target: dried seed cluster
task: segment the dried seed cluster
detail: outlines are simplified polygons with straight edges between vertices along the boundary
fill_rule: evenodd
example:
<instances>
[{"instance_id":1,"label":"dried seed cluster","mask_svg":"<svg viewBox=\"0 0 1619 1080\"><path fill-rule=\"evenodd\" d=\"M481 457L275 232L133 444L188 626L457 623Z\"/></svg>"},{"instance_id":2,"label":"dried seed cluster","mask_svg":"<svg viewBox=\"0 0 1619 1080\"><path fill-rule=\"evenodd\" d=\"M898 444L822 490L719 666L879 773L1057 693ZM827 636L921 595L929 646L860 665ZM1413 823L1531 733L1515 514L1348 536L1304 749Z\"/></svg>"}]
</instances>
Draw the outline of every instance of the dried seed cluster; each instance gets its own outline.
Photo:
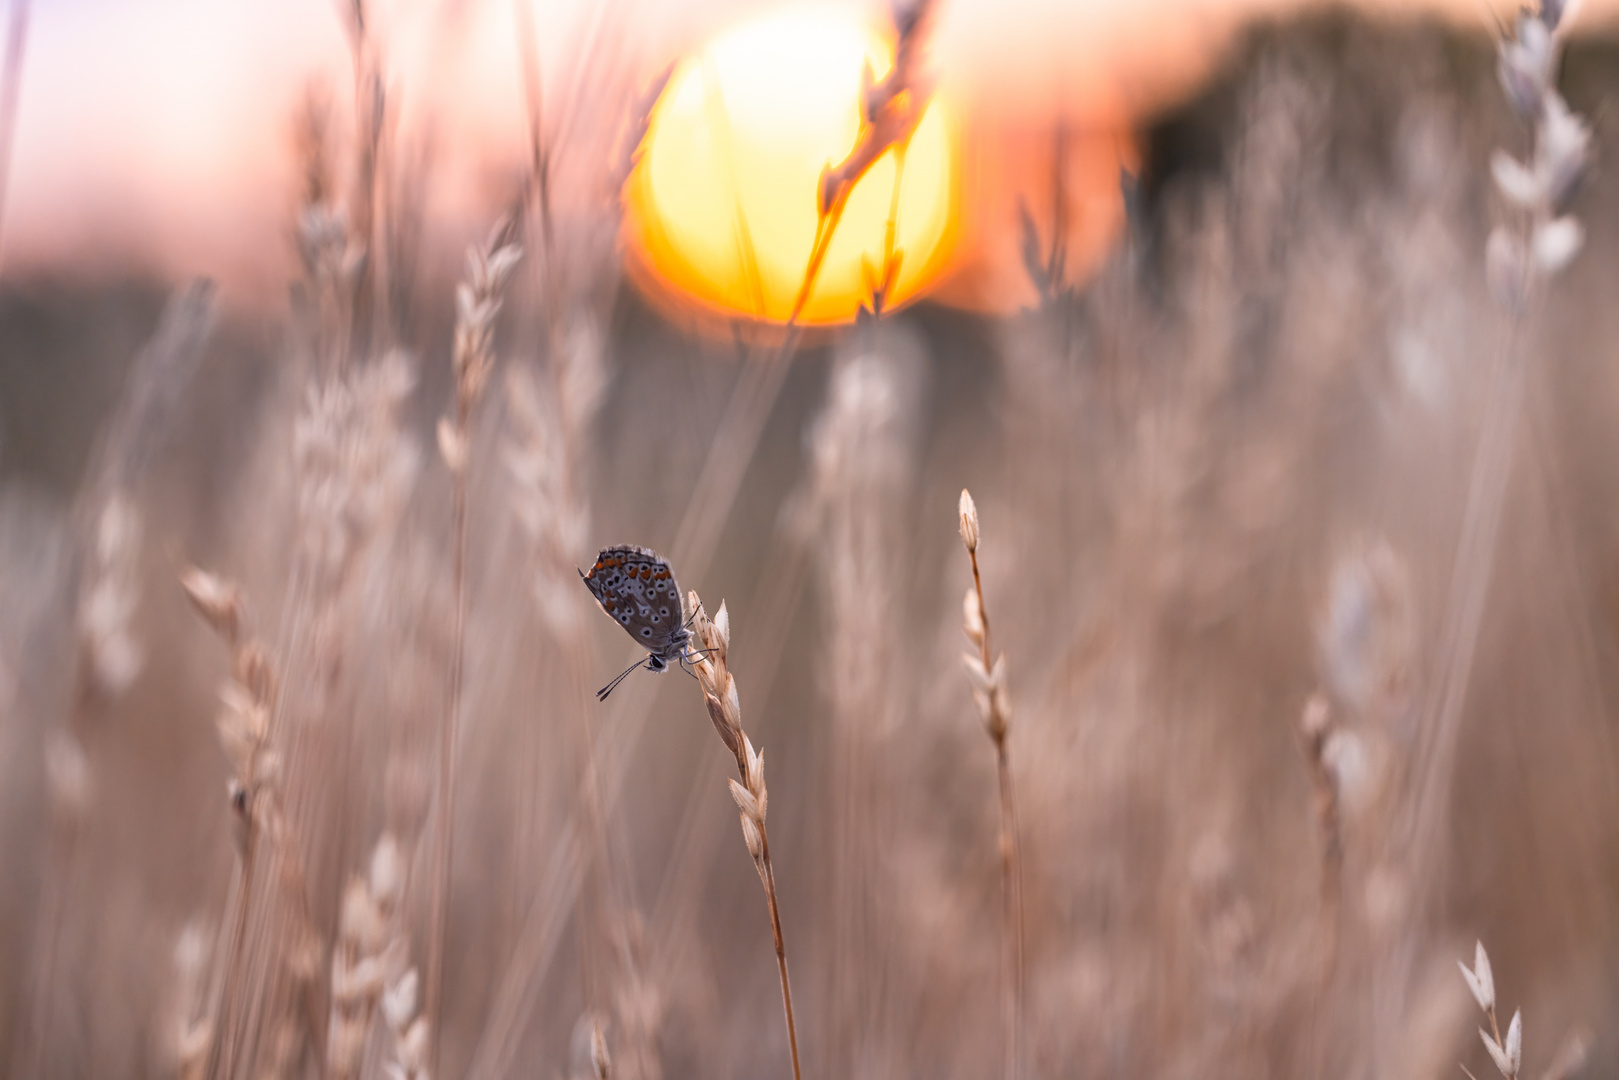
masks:
<instances>
[{"instance_id":1,"label":"dried seed cluster","mask_svg":"<svg viewBox=\"0 0 1619 1080\"><path fill-rule=\"evenodd\" d=\"M344 893L331 965L331 1013L327 1031L327 1066L329 1075L339 1078L360 1076L372 1019L379 1005L393 1038L388 1069L390 1076L416 1078L424 1075L427 1034L426 1022L416 1015L417 973L408 961L408 948L401 913L406 874L405 862L395 837L386 833L374 847L367 876L353 876Z\"/></svg>"},{"instance_id":2,"label":"dried seed cluster","mask_svg":"<svg viewBox=\"0 0 1619 1080\"><path fill-rule=\"evenodd\" d=\"M1497 149L1490 164L1498 190L1522 219L1517 228L1498 226L1491 234L1487 249L1488 278L1496 300L1511 311L1521 310L1537 277L1554 277L1568 266L1584 244L1584 228L1578 219L1566 211L1589 167L1591 130L1582 118L1573 113L1554 85L1569 11L1562 2L1547 2L1536 12L1524 11L1518 16L1515 39L1501 43L1498 70L1500 81L1514 110L1533 126L1534 149L1527 162Z\"/></svg>"},{"instance_id":3,"label":"dried seed cluster","mask_svg":"<svg viewBox=\"0 0 1619 1080\"><path fill-rule=\"evenodd\" d=\"M457 314L451 363L456 385L454 413L441 419L437 432L440 451L450 471L458 476L464 473L467 463L469 428L472 410L481 398L494 364L493 341L495 322L502 305L505 285L521 257L521 248L508 240L511 225L504 221L495 228L486 244L467 253L467 278L458 285L456 295Z\"/></svg>"},{"instance_id":4,"label":"dried seed cluster","mask_svg":"<svg viewBox=\"0 0 1619 1080\"><path fill-rule=\"evenodd\" d=\"M287 938L281 961L295 997L309 1001L324 945L311 919L303 860L279 797L283 757L271 744L271 725L277 702L278 677L267 651L248 631L245 602L236 584L194 567L181 576L181 584L194 608L231 652L231 679L220 692L224 708L215 722L222 747L234 770L227 788L232 835L239 861L239 884L235 892L234 932L226 962L226 981L219 1015L226 1017L240 968L247 914L255 900L255 869L264 860L273 872L271 894ZM289 1019L272 1038L271 1056L279 1061L295 1053L303 1034ZM225 1028L224 1060L230 1061L234 1048L229 1027ZM210 1047L211 1054L220 1054L220 1047Z\"/></svg>"},{"instance_id":5,"label":"dried seed cluster","mask_svg":"<svg viewBox=\"0 0 1619 1080\"><path fill-rule=\"evenodd\" d=\"M984 608L977 559L979 524L976 506L969 492L963 488L959 505L959 526L962 539L972 563L974 582L966 591L963 607L965 633L979 652L962 654L963 664L968 676L974 700L978 706L987 732L998 747L1005 742L1010 718L1004 653L991 662L987 615Z\"/></svg>"},{"instance_id":6,"label":"dried seed cluster","mask_svg":"<svg viewBox=\"0 0 1619 1080\"><path fill-rule=\"evenodd\" d=\"M999 794L999 848L1003 902L1003 1080L1015 1080L1019 1069L1019 1048L1022 1023L1023 945L1022 891L1018 861L1018 829L1007 740L1011 710L1008 698L1004 653L991 662L990 627L984 605L978 557L980 538L979 515L970 492L963 488L958 503L958 528L971 565L973 581L964 598L964 632L979 651L962 655L974 699L995 751Z\"/></svg>"},{"instance_id":7,"label":"dried seed cluster","mask_svg":"<svg viewBox=\"0 0 1619 1080\"><path fill-rule=\"evenodd\" d=\"M233 833L239 857L250 858L250 843L260 832L275 828L278 820L272 794L281 772L281 755L270 747L269 728L277 697L277 678L273 664L259 641L247 633L245 603L236 584L194 567L182 576L181 583L193 607L230 651L231 677L219 694L224 707L215 721L221 745L234 770L228 787Z\"/></svg>"},{"instance_id":8,"label":"dried seed cluster","mask_svg":"<svg viewBox=\"0 0 1619 1080\"><path fill-rule=\"evenodd\" d=\"M1497 1020L1495 991L1490 963L1483 945L1480 941L1476 946L1474 966L1470 969L1458 960L1458 965L1475 1000L1488 1019L1490 1029L1479 1028L1481 1040L1500 1073L1508 1080L1518 1080L1522 1065L1522 1025L1521 1010L1515 1011L1505 1036L1501 1034Z\"/></svg>"}]
</instances>

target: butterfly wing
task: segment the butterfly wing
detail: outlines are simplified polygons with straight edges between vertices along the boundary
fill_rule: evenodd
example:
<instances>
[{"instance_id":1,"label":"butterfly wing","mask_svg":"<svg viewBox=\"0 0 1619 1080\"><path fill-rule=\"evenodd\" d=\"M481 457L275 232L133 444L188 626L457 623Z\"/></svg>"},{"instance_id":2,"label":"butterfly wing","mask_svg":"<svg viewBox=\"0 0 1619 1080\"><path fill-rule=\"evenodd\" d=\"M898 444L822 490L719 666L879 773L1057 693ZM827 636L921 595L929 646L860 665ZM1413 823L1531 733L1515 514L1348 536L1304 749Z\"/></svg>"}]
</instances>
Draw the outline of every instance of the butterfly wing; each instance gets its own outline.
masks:
<instances>
[{"instance_id":1,"label":"butterfly wing","mask_svg":"<svg viewBox=\"0 0 1619 1080\"><path fill-rule=\"evenodd\" d=\"M668 563L654 552L634 545L603 549L593 567L584 577L585 584L606 613L617 621L631 637L663 665L679 657L684 650L687 639L679 587Z\"/></svg>"}]
</instances>

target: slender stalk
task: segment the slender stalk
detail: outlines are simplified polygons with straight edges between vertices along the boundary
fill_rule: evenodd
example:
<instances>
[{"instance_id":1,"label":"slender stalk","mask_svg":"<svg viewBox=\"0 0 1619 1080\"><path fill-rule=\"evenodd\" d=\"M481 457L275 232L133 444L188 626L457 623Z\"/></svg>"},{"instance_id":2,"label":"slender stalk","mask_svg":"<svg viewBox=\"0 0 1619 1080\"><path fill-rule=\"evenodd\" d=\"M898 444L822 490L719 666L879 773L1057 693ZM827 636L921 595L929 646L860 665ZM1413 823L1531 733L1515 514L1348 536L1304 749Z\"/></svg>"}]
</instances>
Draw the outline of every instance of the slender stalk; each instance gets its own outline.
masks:
<instances>
[{"instance_id":1,"label":"slender stalk","mask_svg":"<svg viewBox=\"0 0 1619 1080\"><path fill-rule=\"evenodd\" d=\"M791 345L796 343L792 330L796 325L817 280L820 268L828 251L840 220L847 200L847 192L840 194L829 210L818 218L816 235L800 287L786 324L789 331L788 343L783 349L784 355L790 355Z\"/></svg>"},{"instance_id":2,"label":"slender stalk","mask_svg":"<svg viewBox=\"0 0 1619 1080\"><path fill-rule=\"evenodd\" d=\"M455 757L460 731L466 611L465 576L467 521L467 498L464 468L454 471L452 502L452 556L450 585L454 599L445 720L441 728L438 783L439 803L434 842L435 855L429 920L424 1013L433 1034L431 1061L433 1074L438 1072L445 930L453 853L455 784L456 780ZM456 417L459 430L466 431L470 404L458 401Z\"/></svg>"},{"instance_id":3,"label":"slender stalk","mask_svg":"<svg viewBox=\"0 0 1619 1080\"><path fill-rule=\"evenodd\" d=\"M210 1080L229 1075L239 1036L239 1024L233 1023L234 1007L244 966L242 959L247 933L251 894L255 878L254 869L258 830L249 822L241 853L241 867L231 933L226 953L224 982L216 1013L218 1020L216 1028L220 1035L212 1041L206 1073Z\"/></svg>"},{"instance_id":4,"label":"slender stalk","mask_svg":"<svg viewBox=\"0 0 1619 1080\"><path fill-rule=\"evenodd\" d=\"M976 555L979 539L979 525L975 503L965 489L960 498L959 526L970 561L974 581L966 602L965 632L978 648L979 656L964 656L975 699L996 753L999 796L999 849L1003 905L1003 966L1002 989L1003 1038L1003 1077L1008 1080L1018 1077L1023 989L1023 918L1020 868L1018 858L1018 831L1007 741L1010 713L1006 691L1004 654L992 661L989 624L983 598L981 575Z\"/></svg>"},{"instance_id":5,"label":"slender stalk","mask_svg":"<svg viewBox=\"0 0 1619 1080\"><path fill-rule=\"evenodd\" d=\"M999 848L1003 901L1004 970L1003 979L1004 1075L1010 1080L1018 1076L1020 1021L1022 990L1023 939L1021 886L1017 856L1017 823L1007 747L1004 737L995 742L999 796L1000 825Z\"/></svg>"},{"instance_id":6,"label":"slender stalk","mask_svg":"<svg viewBox=\"0 0 1619 1080\"><path fill-rule=\"evenodd\" d=\"M510 242L511 222L501 221L484 245L469 252L467 278L457 291L457 318L452 355L455 389L454 411L440 419L437 433L440 454L452 478L452 545L450 582L454 603L444 722L441 728L434 855L423 1013L430 1034L429 1075L439 1075L443 963L453 851L456 772L455 761L461 725L467 608L465 581L468 522L467 483L472 419L493 367L493 335L504 287L521 256L520 248Z\"/></svg>"},{"instance_id":7,"label":"slender stalk","mask_svg":"<svg viewBox=\"0 0 1619 1080\"><path fill-rule=\"evenodd\" d=\"M766 897L772 929L774 947L777 959L794 1079L801 1080L801 1071L786 954L779 913L773 870L769 850L767 833L761 823L760 830L760 844L762 853L758 867Z\"/></svg>"}]
</instances>

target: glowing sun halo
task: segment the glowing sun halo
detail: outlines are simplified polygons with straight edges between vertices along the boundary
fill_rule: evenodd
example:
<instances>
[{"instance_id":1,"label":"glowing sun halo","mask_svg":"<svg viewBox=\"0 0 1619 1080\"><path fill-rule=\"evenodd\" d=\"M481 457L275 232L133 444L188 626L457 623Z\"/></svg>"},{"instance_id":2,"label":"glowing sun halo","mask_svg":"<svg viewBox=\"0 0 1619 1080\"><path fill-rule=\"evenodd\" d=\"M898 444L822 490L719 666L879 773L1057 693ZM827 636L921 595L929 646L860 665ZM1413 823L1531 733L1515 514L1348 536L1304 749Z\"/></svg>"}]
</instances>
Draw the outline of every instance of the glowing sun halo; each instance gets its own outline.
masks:
<instances>
[{"instance_id":1,"label":"glowing sun halo","mask_svg":"<svg viewBox=\"0 0 1619 1080\"><path fill-rule=\"evenodd\" d=\"M845 158L858 136L862 61L881 79L891 65L891 46L851 16L821 11L789 11L733 29L678 65L654 111L640 160L626 187L626 227L631 247L656 286L724 315L785 322L801 285L816 232L818 183L823 168ZM916 296L941 269L954 234L955 182L951 125L943 103L934 99L908 144L895 203L896 154L889 149L855 185L799 322L821 324L848 321L868 295L867 276L881 271L890 206L897 205L895 248L902 254L890 304Z\"/></svg>"}]
</instances>

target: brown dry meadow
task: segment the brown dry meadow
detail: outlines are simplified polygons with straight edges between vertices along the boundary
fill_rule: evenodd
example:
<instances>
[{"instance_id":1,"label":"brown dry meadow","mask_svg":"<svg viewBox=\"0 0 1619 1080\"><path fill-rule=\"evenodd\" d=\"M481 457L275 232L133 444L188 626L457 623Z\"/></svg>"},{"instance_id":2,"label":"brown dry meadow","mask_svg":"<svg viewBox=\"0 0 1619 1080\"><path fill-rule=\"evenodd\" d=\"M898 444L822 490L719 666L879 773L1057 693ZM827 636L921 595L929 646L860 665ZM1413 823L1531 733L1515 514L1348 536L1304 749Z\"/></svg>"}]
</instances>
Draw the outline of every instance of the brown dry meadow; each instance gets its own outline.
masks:
<instances>
[{"instance_id":1,"label":"brown dry meadow","mask_svg":"<svg viewBox=\"0 0 1619 1080\"><path fill-rule=\"evenodd\" d=\"M431 1077L1410 1078L1603 1076L1619 1061L1619 211L1619 46L1550 0L1497 31L1336 11L1253 27L1193 99L1140 123L1141 172L1120 178L1129 223L1094 276L1075 277L1064 237L1087 225L1057 166L1004 211L1038 303L1013 315L885 306L882 266L860 322L837 332L700 332L646 303L623 281L617 197L660 87L603 32L584 44L566 92L546 94L533 49L519 55L527 129L475 235L453 235L422 211L436 162L397 111L386 43L356 0L342 7L355 81L289 117L302 174L287 232L301 272L273 317L222 309L207 282L0 278L0 1063L17 1079ZM602 702L593 692L639 654L577 580L602 546L655 547L689 593L690 672L635 673ZM810 192L822 224L800 305L855 179L920 116L928 11L899 14L905 62L871 88L857 147Z\"/></svg>"}]
</instances>

